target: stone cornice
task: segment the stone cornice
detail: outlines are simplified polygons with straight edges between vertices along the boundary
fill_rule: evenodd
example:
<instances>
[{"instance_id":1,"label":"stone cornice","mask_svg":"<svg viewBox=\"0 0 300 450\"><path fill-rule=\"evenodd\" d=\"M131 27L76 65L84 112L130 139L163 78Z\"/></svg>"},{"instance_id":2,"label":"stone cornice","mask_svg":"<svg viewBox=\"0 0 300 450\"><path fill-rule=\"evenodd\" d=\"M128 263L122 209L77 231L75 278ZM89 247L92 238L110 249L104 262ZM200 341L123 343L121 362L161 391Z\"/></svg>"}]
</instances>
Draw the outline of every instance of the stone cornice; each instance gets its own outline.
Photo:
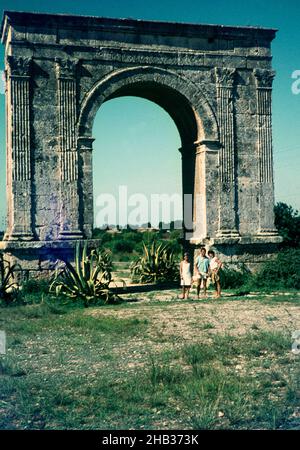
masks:
<instances>
[{"instance_id":1,"label":"stone cornice","mask_svg":"<svg viewBox=\"0 0 300 450\"><path fill-rule=\"evenodd\" d=\"M212 38L254 38L260 40L271 42L275 37L276 29L257 27L246 27L230 26L207 24L199 24L153 21L130 19L120 19L88 16L57 14L34 13L29 12L4 11L1 28L2 40L5 41L7 35L6 30L7 24L13 25L19 25L27 27L34 26L42 29L46 28L78 29L97 30L101 31L105 30L112 32L138 33L143 31L155 35L160 35L194 37L207 37L208 34Z\"/></svg>"}]
</instances>

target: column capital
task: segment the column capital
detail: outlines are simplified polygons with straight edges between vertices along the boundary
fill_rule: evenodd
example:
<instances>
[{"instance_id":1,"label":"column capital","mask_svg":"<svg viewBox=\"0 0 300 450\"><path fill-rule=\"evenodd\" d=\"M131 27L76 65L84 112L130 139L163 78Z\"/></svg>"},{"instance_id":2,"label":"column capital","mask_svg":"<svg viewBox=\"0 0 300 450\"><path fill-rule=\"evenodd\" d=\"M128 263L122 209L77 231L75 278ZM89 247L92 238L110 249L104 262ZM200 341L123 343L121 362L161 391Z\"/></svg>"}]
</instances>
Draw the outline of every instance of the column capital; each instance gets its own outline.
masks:
<instances>
[{"instance_id":1,"label":"column capital","mask_svg":"<svg viewBox=\"0 0 300 450\"><path fill-rule=\"evenodd\" d=\"M7 61L8 75L9 76L26 77L30 77L32 59L30 58L17 57L11 56L7 56L6 63Z\"/></svg>"},{"instance_id":2,"label":"column capital","mask_svg":"<svg viewBox=\"0 0 300 450\"><path fill-rule=\"evenodd\" d=\"M74 80L76 76L77 67L79 62L78 60L70 59L55 58L56 68L57 77L60 79L70 79Z\"/></svg>"},{"instance_id":3,"label":"column capital","mask_svg":"<svg viewBox=\"0 0 300 450\"><path fill-rule=\"evenodd\" d=\"M79 151L81 152L88 151L92 151L93 149L93 143L95 140L95 138L82 136L79 136L77 139L77 146Z\"/></svg>"},{"instance_id":4,"label":"column capital","mask_svg":"<svg viewBox=\"0 0 300 450\"><path fill-rule=\"evenodd\" d=\"M260 69L256 68L258 69L254 69L253 73L255 78L257 88L264 88L271 89L272 87L273 80L275 76L276 72L273 70L264 69Z\"/></svg>"},{"instance_id":5,"label":"column capital","mask_svg":"<svg viewBox=\"0 0 300 450\"><path fill-rule=\"evenodd\" d=\"M215 70L216 82L220 87L224 87L231 88L234 86L236 75L236 70L235 68L223 67L216 67Z\"/></svg>"},{"instance_id":6,"label":"column capital","mask_svg":"<svg viewBox=\"0 0 300 450\"><path fill-rule=\"evenodd\" d=\"M195 143L196 147L196 154L204 151L206 152L210 152L214 153L219 151L219 150L222 146L220 142L219 141L211 140L203 140Z\"/></svg>"},{"instance_id":7,"label":"column capital","mask_svg":"<svg viewBox=\"0 0 300 450\"><path fill-rule=\"evenodd\" d=\"M190 144L184 145L183 147L179 148L179 152L181 153L183 157L190 157L203 151L216 152L221 148L221 144L219 141L213 140L204 140L200 141L197 141Z\"/></svg>"}]
</instances>

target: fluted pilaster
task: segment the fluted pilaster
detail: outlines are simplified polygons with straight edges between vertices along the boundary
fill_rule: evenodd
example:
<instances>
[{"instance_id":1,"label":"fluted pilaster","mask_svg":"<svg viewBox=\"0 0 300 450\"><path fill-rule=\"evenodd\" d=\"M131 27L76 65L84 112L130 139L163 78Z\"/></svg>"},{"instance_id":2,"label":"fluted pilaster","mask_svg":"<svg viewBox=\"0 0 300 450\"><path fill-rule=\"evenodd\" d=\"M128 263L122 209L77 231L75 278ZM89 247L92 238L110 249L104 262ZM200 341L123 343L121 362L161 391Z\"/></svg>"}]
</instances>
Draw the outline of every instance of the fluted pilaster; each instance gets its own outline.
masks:
<instances>
[{"instance_id":1,"label":"fluted pilaster","mask_svg":"<svg viewBox=\"0 0 300 450\"><path fill-rule=\"evenodd\" d=\"M258 235L276 235L277 232L274 226L274 197L273 174L273 161L272 138L272 122L271 109L272 83L275 75L275 71L264 69L255 69L254 73L256 85L257 117L257 149L258 169L259 209L259 226Z\"/></svg>"},{"instance_id":2,"label":"fluted pilaster","mask_svg":"<svg viewBox=\"0 0 300 450\"><path fill-rule=\"evenodd\" d=\"M76 72L77 62L72 60L62 60L60 59L56 61L58 89L58 111L59 133L60 151L59 155L60 165L60 178L61 182L60 197L61 204L60 213L60 219L61 229L59 238L63 239L74 239L82 236L82 232L79 229L79 207L78 184L78 150L76 144L76 131L77 109L76 102L77 93Z\"/></svg>"},{"instance_id":3,"label":"fluted pilaster","mask_svg":"<svg viewBox=\"0 0 300 450\"><path fill-rule=\"evenodd\" d=\"M217 89L218 118L219 124L221 149L219 155L219 182L220 186L219 207L219 222L218 237L238 237L236 212L237 206L236 192L235 155L235 146L234 99L234 87L235 83L236 69L228 68L216 68L215 70Z\"/></svg>"},{"instance_id":4,"label":"fluted pilaster","mask_svg":"<svg viewBox=\"0 0 300 450\"><path fill-rule=\"evenodd\" d=\"M6 62L6 101L7 105L6 109L7 113L7 185L8 207L8 228L5 235L5 240L30 240L34 239L32 219L32 182L31 159L31 140L30 117L31 59L27 58L8 56Z\"/></svg>"}]
</instances>

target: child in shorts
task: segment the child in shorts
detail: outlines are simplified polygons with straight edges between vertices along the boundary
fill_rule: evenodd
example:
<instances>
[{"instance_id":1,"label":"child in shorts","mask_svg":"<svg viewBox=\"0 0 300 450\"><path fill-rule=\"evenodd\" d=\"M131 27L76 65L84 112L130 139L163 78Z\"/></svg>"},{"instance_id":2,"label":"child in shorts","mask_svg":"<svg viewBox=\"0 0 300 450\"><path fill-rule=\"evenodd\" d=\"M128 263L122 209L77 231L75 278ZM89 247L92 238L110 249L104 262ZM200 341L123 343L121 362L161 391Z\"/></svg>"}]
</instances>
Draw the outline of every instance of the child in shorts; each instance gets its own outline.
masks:
<instances>
[{"instance_id":1,"label":"child in shorts","mask_svg":"<svg viewBox=\"0 0 300 450\"><path fill-rule=\"evenodd\" d=\"M196 278L197 278L197 297L199 300L200 294L201 281L203 284L203 293L205 298L206 296L207 286L207 282L209 267L209 260L206 255L206 250L203 246L200 251L200 255L196 258L194 269L194 273Z\"/></svg>"},{"instance_id":2,"label":"child in shorts","mask_svg":"<svg viewBox=\"0 0 300 450\"><path fill-rule=\"evenodd\" d=\"M209 260L210 260L209 267L209 275L213 284L215 285L216 294L215 295L216 298L220 298L221 294L221 290L220 277L219 272L223 265L221 261L215 256L215 252L213 250L209 250L208 252Z\"/></svg>"}]
</instances>

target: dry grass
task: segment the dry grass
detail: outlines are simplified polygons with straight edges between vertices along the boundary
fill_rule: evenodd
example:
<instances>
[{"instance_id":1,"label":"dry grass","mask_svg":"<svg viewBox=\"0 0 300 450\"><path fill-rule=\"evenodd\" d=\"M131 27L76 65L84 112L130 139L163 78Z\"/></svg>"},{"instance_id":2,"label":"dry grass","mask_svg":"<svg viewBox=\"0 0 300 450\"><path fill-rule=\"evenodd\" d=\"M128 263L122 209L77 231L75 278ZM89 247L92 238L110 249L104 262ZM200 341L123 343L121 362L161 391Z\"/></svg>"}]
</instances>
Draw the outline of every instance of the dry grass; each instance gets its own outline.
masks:
<instances>
[{"instance_id":1,"label":"dry grass","mask_svg":"<svg viewBox=\"0 0 300 450\"><path fill-rule=\"evenodd\" d=\"M258 294L241 298L228 293L220 300L179 300L177 291L155 291L145 294L126 294L123 299L131 300L123 304L89 308L50 308L46 303L1 309L0 328L7 330L8 352L1 360L0 409L0 427L16 429L59 429L64 428L87 429L134 429L265 428L299 428L299 356L291 353L291 332L300 328L299 293Z\"/></svg>"}]
</instances>

